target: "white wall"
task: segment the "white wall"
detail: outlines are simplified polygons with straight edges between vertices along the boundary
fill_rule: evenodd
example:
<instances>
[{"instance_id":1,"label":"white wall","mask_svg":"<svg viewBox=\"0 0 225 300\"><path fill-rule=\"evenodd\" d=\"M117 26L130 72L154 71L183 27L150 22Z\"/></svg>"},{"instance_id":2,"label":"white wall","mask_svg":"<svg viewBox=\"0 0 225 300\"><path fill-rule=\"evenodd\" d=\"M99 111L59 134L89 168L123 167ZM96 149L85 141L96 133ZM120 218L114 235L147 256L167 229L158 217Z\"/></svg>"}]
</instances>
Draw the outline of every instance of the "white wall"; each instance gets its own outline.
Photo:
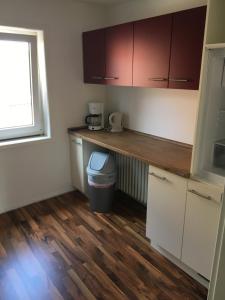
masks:
<instances>
[{"instance_id":1,"label":"white wall","mask_svg":"<svg viewBox=\"0 0 225 300\"><path fill-rule=\"evenodd\" d=\"M31 144L26 144L5 149L0 147L0 213L24 205L71 190L69 151L67 131L68 127L82 124L88 101L105 99L105 87L94 85L86 85L82 83L82 56L81 31L102 27L108 22L114 24L190 7L205 1L190 1L170 0L144 1L140 0L117 6L109 6L107 15L104 7L85 3L80 3L72 0L0 0L0 25L24 27L28 28L43 29L45 34L47 73L52 131L53 138L49 141ZM130 128L188 142L192 141L194 115L196 110L197 98L197 92L160 90L152 89L111 88L107 91L109 103L109 109L115 110L121 108L125 112L130 114L127 123ZM176 115L181 119L183 125L175 123L171 116ZM140 111L137 116L137 107Z\"/></svg>"},{"instance_id":2,"label":"white wall","mask_svg":"<svg viewBox=\"0 0 225 300\"><path fill-rule=\"evenodd\" d=\"M135 130L166 138L191 144L193 140L195 121L197 106L198 91L190 91L186 90L182 91L178 90L162 89L134 88L119 88L111 87L107 89L107 108L108 112L116 111L120 111L124 113L125 127Z\"/></svg>"},{"instance_id":3,"label":"white wall","mask_svg":"<svg viewBox=\"0 0 225 300\"><path fill-rule=\"evenodd\" d=\"M67 127L83 124L83 116L86 110L86 102L93 100L105 100L105 87L82 84L82 56L81 35L82 31L104 26L105 22L105 15L103 7L79 3L73 0L0 0L0 25L14 26L30 28L43 29L45 33L48 86L53 139L49 141L40 143L28 144L12 148L0 149L0 212L14 208L70 190L71 186L69 154Z\"/></svg>"},{"instance_id":4,"label":"white wall","mask_svg":"<svg viewBox=\"0 0 225 300\"><path fill-rule=\"evenodd\" d=\"M134 0L132 1L128 1L121 4L113 5L108 8L108 21L109 25L112 25L132 21L165 14L200 6L207 4L207 0Z\"/></svg>"},{"instance_id":5,"label":"white wall","mask_svg":"<svg viewBox=\"0 0 225 300\"><path fill-rule=\"evenodd\" d=\"M107 106L108 112L112 111L119 110L125 113L125 124L128 128L136 130L166 138L188 143L193 145L195 122L198 104L198 91L159 89L123 88L110 87L107 90ZM159 0L155 1L145 0L139 0L112 6L108 10L108 21L109 25L117 24L145 18L199 6L206 4L206 0Z\"/></svg>"},{"instance_id":6,"label":"white wall","mask_svg":"<svg viewBox=\"0 0 225 300\"><path fill-rule=\"evenodd\" d=\"M225 8L225 1L223 0L208 0L209 4L208 25L206 37L206 43L225 43L225 32L224 28L225 24L224 16Z\"/></svg>"}]
</instances>

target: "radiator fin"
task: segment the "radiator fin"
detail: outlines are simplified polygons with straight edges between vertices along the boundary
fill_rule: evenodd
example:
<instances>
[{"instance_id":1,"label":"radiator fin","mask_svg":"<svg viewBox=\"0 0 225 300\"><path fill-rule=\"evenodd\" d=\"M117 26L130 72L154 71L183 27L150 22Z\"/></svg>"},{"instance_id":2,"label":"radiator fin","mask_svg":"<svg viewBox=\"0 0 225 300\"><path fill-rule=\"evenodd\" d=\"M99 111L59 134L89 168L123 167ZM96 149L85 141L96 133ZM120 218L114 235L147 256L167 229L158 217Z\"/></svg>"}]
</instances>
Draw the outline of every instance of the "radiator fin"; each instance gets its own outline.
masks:
<instances>
[{"instance_id":1,"label":"radiator fin","mask_svg":"<svg viewBox=\"0 0 225 300\"><path fill-rule=\"evenodd\" d=\"M117 166L117 188L130 196L139 202L146 206L147 204L148 179L148 168L149 168L148 164L134 158L122 155L117 153L113 153Z\"/></svg>"}]
</instances>

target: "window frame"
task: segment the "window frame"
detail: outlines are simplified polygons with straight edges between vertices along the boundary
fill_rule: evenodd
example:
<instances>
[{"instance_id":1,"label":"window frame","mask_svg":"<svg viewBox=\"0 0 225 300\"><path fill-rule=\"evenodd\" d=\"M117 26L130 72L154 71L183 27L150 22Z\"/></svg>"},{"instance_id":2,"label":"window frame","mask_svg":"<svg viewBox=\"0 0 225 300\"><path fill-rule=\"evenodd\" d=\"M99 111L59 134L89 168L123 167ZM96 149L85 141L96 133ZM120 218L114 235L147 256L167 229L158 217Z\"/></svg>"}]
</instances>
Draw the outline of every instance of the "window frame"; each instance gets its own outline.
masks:
<instances>
[{"instance_id":1,"label":"window frame","mask_svg":"<svg viewBox=\"0 0 225 300\"><path fill-rule=\"evenodd\" d=\"M0 25L0 40L19 41L24 41L29 43L30 68L31 90L33 117L33 122L34 124L26 126L8 128L4 129L0 129L0 143L9 140L25 138L29 137L46 136L50 137L50 127L49 112L48 103L47 88L46 75L45 64L43 31L37 30L19 29L21 28L1 27Z\"/></svg>"}]
</instances>

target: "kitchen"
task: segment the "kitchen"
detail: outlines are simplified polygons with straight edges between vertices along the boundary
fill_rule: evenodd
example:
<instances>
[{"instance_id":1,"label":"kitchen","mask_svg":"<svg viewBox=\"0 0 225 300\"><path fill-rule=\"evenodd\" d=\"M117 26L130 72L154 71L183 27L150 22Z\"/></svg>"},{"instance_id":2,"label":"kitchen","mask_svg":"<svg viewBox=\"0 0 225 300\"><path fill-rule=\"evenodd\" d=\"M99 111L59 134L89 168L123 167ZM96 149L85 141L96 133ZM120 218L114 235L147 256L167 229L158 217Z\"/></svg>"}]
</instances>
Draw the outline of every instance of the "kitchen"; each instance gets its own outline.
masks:
<instances>
[{"instance_id":1,"label":"kitchen","mask_svg":"<svg viewBox=\"0 0 225 300\"><path fill-rule=\"evenodd\" d=\"M196 87L189 90L172 88L134 87L130 84L125 87L83 83L82 42L82 33L96 29L124 23L172 13L206 5L206 1L152 1L132 1L119 4L102 5L70 1L65 5L60 1L49 1L39 4L35 1L29 2L23 0L22 4L11 2L1 1L2 6L1 25L44 30L48 86L50 120L45 123L50 123L49 139L43 140L24 141L16 144L12 141L3 143L0 159L1 163L1 212L4 213L23 206L66 193L72 190L70 171L69 143L66 129L84 125L84 119L88 112L88 103L100 101L105 103L106 115L114 111L124 112L124 126L132 130L189 145L194 145L194 157L197 161L193 170L194 174L199 174L199 168L204 171L205 165L204 161L199 164L199 147L195 141L195 126L197 126L197 132L202 130L201 122L194 122L198 117L199 96L205 90L204 84L200 85L200 94ZM221 23L223 19L222 1L211 1L208 12L206 40L205 44L220 44L224 42L224 33L221 29ZM214 184L218 181L218 176L211 176L211 172L206 172L205 178ZM215 192L211 197L219 198L220 190ZM205 185L201 191L208 195ZM182 181L185 186L188 180L182 177ZM196 186L190 186L189 190L196 190ZM182 205L187 205L186 197ZM76 277L77 282L82 286L80 280ZM24 12L30 10L30 15ZM88 220L91 215L87 212ZM219 185L223 186L223 181Z\"/></svg>"}]
</instances>

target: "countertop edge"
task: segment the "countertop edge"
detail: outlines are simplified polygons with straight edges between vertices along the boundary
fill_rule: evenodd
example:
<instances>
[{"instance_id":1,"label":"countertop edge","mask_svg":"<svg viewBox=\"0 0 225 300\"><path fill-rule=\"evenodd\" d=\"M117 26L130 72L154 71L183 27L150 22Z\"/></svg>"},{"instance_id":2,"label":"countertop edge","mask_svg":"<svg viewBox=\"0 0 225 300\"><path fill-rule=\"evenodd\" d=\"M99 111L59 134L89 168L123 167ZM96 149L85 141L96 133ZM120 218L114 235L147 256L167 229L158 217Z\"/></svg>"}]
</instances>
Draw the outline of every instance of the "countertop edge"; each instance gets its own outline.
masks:
<instances>
[{"instance_id":1,"label":"countertop edge","mask_svg":"<svg viewBox=\"0 0 225 300\"><path fill-rule=\"evenodd\" d=\"M193 145L190 144L177 141L165 138L154 135L149 134L126 128L124 128L124 131L132 133L143 136L152 138L158 140L175 144L182 147L183 148L193 149ZM88 129L88 127L84 125L85 126L80 126L68 128L67 130L68 134L79 134L78 131L84 129Z\"/></svg>"},{"instance_id":2,"label":"countertop edge","mask_svg":"<svg viewBox=\"0 0 225 300\"><path fill-rule=\"evenodd\" d=\"M78 127L70 128L68 129L68 133L83 139L88 142L90 142L97 145L118 153L135 158L153 166L157 167L164 170L182 177L185 178L190 178L190 172L186 172L181 170L178 170L175 168L166 167L162 165L157 163L154 161L148 160L138 155L134 154L122 149L106 144L105 143L89 137L82 135L83 134L78 131L82 129L87 129L87 127L85 126L80 126L82 127ZM178 142L162 138L140 133L142 135L149 136L149 137L168 142L177 144L178 146L182 146L186 148L192 149L192 146L188 144L185 144ZM140 134L138 132L132 131L131 132L138 134Z\"/></svg>"}]
</instances>

